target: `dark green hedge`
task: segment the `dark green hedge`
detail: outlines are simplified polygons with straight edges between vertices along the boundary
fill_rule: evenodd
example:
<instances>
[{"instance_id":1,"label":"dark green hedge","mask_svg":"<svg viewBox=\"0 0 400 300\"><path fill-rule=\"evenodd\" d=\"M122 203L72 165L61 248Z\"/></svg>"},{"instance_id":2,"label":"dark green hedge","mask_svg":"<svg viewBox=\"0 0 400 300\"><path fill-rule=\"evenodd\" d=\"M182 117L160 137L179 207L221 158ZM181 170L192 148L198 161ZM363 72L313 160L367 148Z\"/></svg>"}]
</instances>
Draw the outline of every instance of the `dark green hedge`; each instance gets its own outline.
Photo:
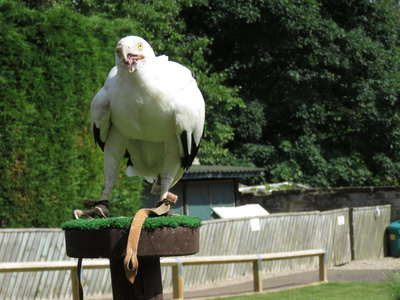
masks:
<instances>
[{"instance_id":1,"label":"dark green hedge","mask_svg":"<svg viewBox=\"0 0 400 300\"><path fill-rule=\"evenodd\" d=\"M88 110L90 101L95 91L94 86L100 87L113 61L106 55L102 55L100 49L107 49L113 38L102 29L104 24L96 27L98 20L84 18L77 14L72 14L62 9L51 9L43 13L38 11L18 8L16 4L6 2L1 5L1 25L4 29L1 44L2 75L0 120L2 129L0 143L0 149L2 158L0 162L2 187L0 197L2 210L0 214L7 226L17 227L46 226L56 226L71 215L72 207L80 205L80 200L100 192L101 177L98 171L101 167L101 155L94 146L92 139L88 133ZM103 37L96 39L96 35Z\"/></svg>"},{"instance_id":2,"label":"dark green hedge","mask_svg":"<svg viewBox=\"0 0 400 300\"><path fill-rule=\"evenodd\" d=\"M104 82L108 72L114 65L113 49L120 37L135 33L140 35L144 29L134 22L121 19L109 20L95 16L89 17L61 8L52 8L42 11L23 8L14 2L6 1L0 5L0 22L3 29L0 58L2 67L1 80L0 124L1 128L0 148L1 154L0 167L1 171L0 214L3 225L10 227L58 227L64 221L70 218L73 208L82 207L82 200L88 198L98 199L104 184L102 153L95 145L90 130L89 108L91 99ZM126 178L122 185L131 190L131 212L124 212L132 215L139 205L140 181Z\"/></svg>"},{"instance_id":3,"label":"dark green hedge","mask_svg":"<svg viewBox=\"0 0 400 300\"><path fill-rule=\"evenodd\" d=\"M224 113L242 101L235 97L236 90L222 87L223 76L216 74L207 74L207 66L203 58L203 51L210 40L204 39L191 39L184 36L184 23L178 20L179 4L171 0L154 3L137 1L122 4L99 1L17 1L5 0L0 3L0 21L2 32L0 47L1 73L0 100L0 183L0 227L57 227L70 218L74 208L82 208L82 201L87 198L98 199L104 186L102 152L95 144L91 133L89 111L91 99L103 84L108 72L114 65L114 48L119 39L128 35L142 36L150 42L157 55L168 54L171 59L183 63L194 71L208 103L208 114L213 114L208 123L200 156L220 156L225 142L233 137L229 126L222 125L218 112ZM142 183L140 179L123 176L123 161L120 179L111 196L110 210L113 215L133 216L139 206ZM221 136L217 143L210 140Z\"/></svg>"}]
</instances>

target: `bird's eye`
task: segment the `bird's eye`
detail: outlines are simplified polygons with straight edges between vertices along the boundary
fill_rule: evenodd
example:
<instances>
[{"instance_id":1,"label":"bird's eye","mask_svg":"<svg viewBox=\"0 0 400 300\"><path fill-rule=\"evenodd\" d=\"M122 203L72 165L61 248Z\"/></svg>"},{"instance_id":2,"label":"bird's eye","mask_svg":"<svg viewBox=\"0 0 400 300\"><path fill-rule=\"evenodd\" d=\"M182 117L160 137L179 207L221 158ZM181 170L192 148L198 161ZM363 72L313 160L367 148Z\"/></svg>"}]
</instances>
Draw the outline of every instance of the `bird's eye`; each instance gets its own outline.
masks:
<instances>
[{"instance_id":1,"label":"bird's eye","mask_svg":"<svg viewBox=\"0 0 400 300\"><path fill-rule=\"evenodd\" d=\"M141 50L143 49L143 44L141 43L138 44L138 49Z\"/></svg>"},{"instance_id":2,"label":"bird's eye","mask_svg":"<svg viewBox=\"0 0 400 300\"><path fill-rule=\"evenodd\" d=\"M119 56L120 58L121 54L121 49L116 49L115 51L118 57Z\"/></svg>"}]
</instances>

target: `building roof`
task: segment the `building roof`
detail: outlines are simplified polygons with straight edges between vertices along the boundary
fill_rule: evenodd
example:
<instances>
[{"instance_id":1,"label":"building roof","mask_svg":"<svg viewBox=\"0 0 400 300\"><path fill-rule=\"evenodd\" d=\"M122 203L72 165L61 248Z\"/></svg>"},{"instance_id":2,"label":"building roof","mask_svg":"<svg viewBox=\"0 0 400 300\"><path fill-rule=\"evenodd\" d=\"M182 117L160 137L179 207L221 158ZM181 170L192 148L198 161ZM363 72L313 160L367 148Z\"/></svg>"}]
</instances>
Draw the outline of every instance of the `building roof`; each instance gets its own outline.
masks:
<instances>
[{"instance_id":1,"label":"building roof","mask_svg":"<svg viewBox=\"0 0 400 300\"><path fill-rule=\"evenodd\" d=\"M203 179L207 178L211 179L216 178L233 178L252 177L259 176L265 170L262 168L247 167L225 166L221 166L199 165L193 165L190 169L183 174L181 180L196 179Z\"/></svg>"}]
</instances>

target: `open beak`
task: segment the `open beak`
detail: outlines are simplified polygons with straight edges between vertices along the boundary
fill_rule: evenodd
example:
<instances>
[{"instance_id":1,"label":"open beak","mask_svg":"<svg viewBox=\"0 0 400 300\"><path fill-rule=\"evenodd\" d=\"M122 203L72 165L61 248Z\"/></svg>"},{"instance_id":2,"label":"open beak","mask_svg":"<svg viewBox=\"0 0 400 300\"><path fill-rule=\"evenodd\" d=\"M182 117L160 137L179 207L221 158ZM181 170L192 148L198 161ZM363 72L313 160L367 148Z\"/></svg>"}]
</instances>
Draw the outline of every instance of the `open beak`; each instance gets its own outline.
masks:
<instances>
[{"instance_id":1,"label":"open beak","mask_svg":"<svg viewBox=\"0 0 400 300\"><path fill-rule=\"evenodd\" d=\"M141 54L135 54L130 52L130 47L129 47L125 45L120 45L122 46L117 46L115 50L117 55L118 56L119 56L128 67L130 73L134 72L137 62L145 58L145 56Z\"/></svg>"},{"instance_id":2,"label":"open beak","mask_svg":"<svg viewBox=\"0 0 400 300\"><path fill-rule=\"evenodd\" d=\"M129 67L129 72L132 73L135 69L136 65L138 61L145 58L145 56L140 54L136 54L128 53L126 56L126 60L124 56L124 61Z\"/></svg>"}]
</instances>

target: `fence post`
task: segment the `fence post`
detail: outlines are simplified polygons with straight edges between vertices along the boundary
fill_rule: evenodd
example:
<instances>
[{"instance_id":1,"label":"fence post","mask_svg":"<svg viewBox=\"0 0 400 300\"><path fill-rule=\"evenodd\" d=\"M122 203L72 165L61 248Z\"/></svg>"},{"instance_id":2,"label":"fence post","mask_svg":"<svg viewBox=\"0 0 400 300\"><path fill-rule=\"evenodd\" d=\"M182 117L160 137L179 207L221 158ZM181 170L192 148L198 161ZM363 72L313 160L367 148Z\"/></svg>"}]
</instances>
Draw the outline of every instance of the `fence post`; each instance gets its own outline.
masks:
<instances>
[{"instance_id":1,"label":"fence post","mask_svg":"<svg viewBox=\"0 0 400 300\"><path fill-rule=\"evenodd\" d=\"M350 236L350 242L351 260L355 260L355 243L354 226L354 208L350 208L349 211L349 218Z\"/></svg>"},{"instance_id":2,"label":"fence post","mask_svg":"<svg viewBox=\"0 0 400 300\"><path fill-rule=\"evenodd\" d=\"M173 299L183 299L183 286L182 267L182 261L178 258L174 258L176 259L176 263L172 268L172 272L173 292Z\"/></svg>"},{"instance_id":3,"label":"fence post","mask_svg":"<svg viewBox=\"0 0 400 300\"><path fill-rule=\"evenodd\" d=\"M77 273L77 266L70 268L71 276L72 294L72 296L73 300L79 300L79 279Z\"/></svg>"},{"instance_id":4,"label":"fence post","mask_svg":"<svg viewBox=\"0 0 400 300\"><path fill-rule=\"evenodd\" d=\"M257 254L258 259L254 261L253 262L253 276L254 292L262 292L263 288L262 277L262 260L261 256Z\"/></svg>"},{"instance_id":5,"label":"fence post","mask_svg":"<svg viewBox=\"0 0 400 300\"><path fill-rule=\"evenodd\" d=\"M327 251L324 249L323 248L324 253L320 255L319 256L319 281L324 282L328 282L327 275Z\"/></svg>"}]
</instances>

